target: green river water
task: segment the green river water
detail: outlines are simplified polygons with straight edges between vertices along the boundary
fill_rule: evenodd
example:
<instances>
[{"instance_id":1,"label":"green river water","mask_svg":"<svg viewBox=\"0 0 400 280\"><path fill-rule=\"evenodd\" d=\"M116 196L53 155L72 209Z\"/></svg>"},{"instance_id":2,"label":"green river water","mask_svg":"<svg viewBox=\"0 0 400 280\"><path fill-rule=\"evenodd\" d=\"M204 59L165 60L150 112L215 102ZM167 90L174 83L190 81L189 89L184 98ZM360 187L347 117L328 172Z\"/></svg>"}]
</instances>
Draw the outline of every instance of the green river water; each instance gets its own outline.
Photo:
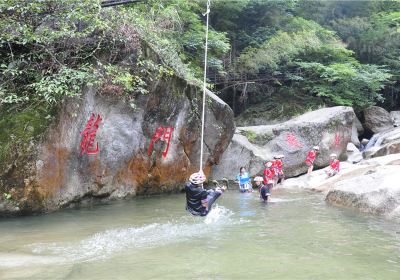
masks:
<instances>
[{"instance_id":1,"label":"green river water","mask_svg":"<svg viewBox=\"0 0 400 280\"><path fill-rule=\"evenodd\" d=\"M400 279L400 228L399 223L330 206L325 203L321 194L305 192L280 192L275 194L268 205L259 202L257 193L241 194L235 191L227 191L217 202L212 212L205 218L192 217L184 211L185 198L183 194L160 197L143 198L88 208L66 210L46 215L0 220L0 279L157 279Z\"/></svg>"}]
</instances>

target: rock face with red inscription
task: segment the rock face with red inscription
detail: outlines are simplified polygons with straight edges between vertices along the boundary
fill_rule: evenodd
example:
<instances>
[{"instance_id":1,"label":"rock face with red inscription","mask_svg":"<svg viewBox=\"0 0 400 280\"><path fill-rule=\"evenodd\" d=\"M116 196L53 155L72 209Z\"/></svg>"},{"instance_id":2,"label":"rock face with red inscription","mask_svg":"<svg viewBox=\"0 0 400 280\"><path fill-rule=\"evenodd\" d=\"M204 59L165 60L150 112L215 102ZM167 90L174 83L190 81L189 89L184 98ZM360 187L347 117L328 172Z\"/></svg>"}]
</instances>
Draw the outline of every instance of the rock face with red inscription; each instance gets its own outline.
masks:
<instances>
[{"instance_id":1,"label":"rock face with red inscription","mask_svg":"<svg viewBox=\"0 0 400 280\"><path fill-rule=\"evenodd\" d=\"M11 214L51 211L60 208L88 202L124 198L132 196L178 191L182 189L186 180L191 173L199 170L200 131L201 125L200 121L202 89L176 77L155 82L147 95L139 96L135 102L136 108L132 108L117 97L100 95L93 89L86 90L81 99L71 99L66 101L58 113L57 118L53 121L40 144L31 148L29 160L13 163L19 168L13 168L5 174L0 174L1 183L9 187L12 199L0 203L0 213ZM220 161L221 156L230 142L235 130L232 110L220 99L209 91L206 110L204 170L207 175L212 166ZM95 116L91 124L89 120L94 112ZM96 125L97 116L102 116Z\"/></svg>"},{"instance_id":2,"label":"rock face with red inscription","mask_svg":"<svg viewBox=\"0 0 400 280\"><path fill-rule=\"evenodd\" d=\"M283 161L285 174L289 177L293 177L306 172L307 168L305 161L308 152L313 146L318 145L321 149L314 163L316 167L326 167L329 163L329 155L334 152L343 160L347 158L346 151L347 145L351 140L353 124L355 117L355 113L351 107L338 106L336 107L326 108L310 112L280 124L245 127L238 127L231 143L223 155L221 161L218 165L213 166L211 177L214 179L235 179L240 167L243 166L247 168L252 176L261 175L264 168L263 162L272 159L274 155L283 154L285 157Z\"/></svg>"}]
</instances>

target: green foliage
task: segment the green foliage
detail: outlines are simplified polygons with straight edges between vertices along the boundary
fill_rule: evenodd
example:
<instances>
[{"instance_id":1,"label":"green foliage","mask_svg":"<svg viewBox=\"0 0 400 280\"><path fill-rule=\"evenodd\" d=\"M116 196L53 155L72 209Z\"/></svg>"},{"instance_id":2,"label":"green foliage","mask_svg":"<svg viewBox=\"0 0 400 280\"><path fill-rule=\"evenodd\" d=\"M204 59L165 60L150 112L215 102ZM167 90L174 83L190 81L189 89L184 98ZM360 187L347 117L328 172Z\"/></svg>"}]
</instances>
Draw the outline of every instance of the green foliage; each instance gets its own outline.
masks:
<instances>
[{"instance_id":1,"label":"green foliage","mask_svg":"<svg viewBox=\"0 0 400 280\"><path fill-rule=\"evenodd\" d=\"M394 1L373 0L369 1L323 1L313 2L301 0L297 13L309 19L314 19L327 28L335 30L340 37L346 44L348 49L354 50L355 58L362 63L379 65L384 67L392 74L391 81L379 92L386 100L384 104L389 109L393 109L400 105L400 63L399 59L400 53L400 34L399 30L400 18L400 1Z\"/></svg>"},{"instance_id":2,"label":"green foliage","mask_svg":"<svg viewBox=\"0 0 400 280\"><path fill-rule=\"evenodd\" d=\"M248 130L243 130L242 132L246 137L249 141L253 143L255 140L256 142L257 136L257 135L254 131Z\"/></svg>"},{"instance_id":3,"label":"green foliage","mask_svg":"<svg viewBox=\"0 0 400 280\"><path fill-rule=\"evenodd\" d=\"M374 65L362 65L353 56L353 51L349 50L345 46L333 32L322 27L313 21L295 17L284 27L268 40L259 48L249 48L239 57L239 64L243 72L255 74L260 72L267 73L281 80L280 84L290 83L291 87L297 88L298 92L309 93L332 104L353 106L360 109L384 100L380 92L389 81L391 76L385 68Z\"/></svg>"},{"instance_id":4,"label":"green foliage","mask_svg":"<svg viewBox=\"0 0 400 280\"><path fill-rule=\"evenodd\" d=\"M78 1L72 0L60 0L56 1L48 0L35 0L31 1L21 0L5 0L0 3L0 14L2 15L0 19L0 43L11 42L22 45L26 45L32 43L45 45L63 39L68 38L68 39L85 37L97 29L103 23L99 17L100 11L99 1L95 0L82 0ZM85 26L82 30L78 30L80 26Z\"/></svg>"},{"instance_id":5,"label":"green foliage","mask_svg":"<svg viewBox=\"0 0 400 280\"><path fill-rule=\"evenodd\" d=\"M255 73L263 69L270 71L270 72L277 71L282 64L287 64L293 62L293 60L301 55L305 56L312 52L316 53L321 51L334 53L338 51L346 52L351 55L351 51L347 51L332 32L323 28L316 23L299 18L295 18L285 27L285 31L279 31L267 41L259 48L250 48L244 51L239 58L239 64L242 70Z\"/></svg>"},{"instance_id":6,"label":"green foliage","mask_svg":"<svg viewBox=\"0 0 400 280\"><path fill-rule=\"evenodd\" d=\"M319 97L328 98L333 104L351 106L358 108L364 108L382 101L382 96L379 92L389 80L391 76L386 70L382 69L375 65L364 65L357 63L333 63L328 65L324 65L320 63L312 62L299 62L296 64L300 67L302 79L296 81L301 88Z\"/></svg>"},{"instance_id":7,"label":"green foliage","mask_svg":"<svg viewBox=\"0 0 400 280\"><path fill-rule=\"evenodd\" d=\"M36 93L36 97L45 101L49 104L54 104L61 100L65 97L74 97L79 96L84 85L90 86L94 84L96 80L96 78L89 66L82 65L80 69L81 70L77 70L66 67L61 67L59 71L52 75L47 75L38 81L30 85Z\"/></svg>"},{"instance_id":8,"label":"green foliage","mask_svg":"<svg viewBox=\"0 0 400 280\"><path fill-rule=\"evenodd\" d=\"M11 114L6 110L0 110L0 169L7 164L9 157L13 155L23 153L24 151L16 147L27 145L33 140L37 139L46 129L51 119L53 112L42 106L37 107L30 107L21 112L16 112Z\"/></svg>"}]
</instances>

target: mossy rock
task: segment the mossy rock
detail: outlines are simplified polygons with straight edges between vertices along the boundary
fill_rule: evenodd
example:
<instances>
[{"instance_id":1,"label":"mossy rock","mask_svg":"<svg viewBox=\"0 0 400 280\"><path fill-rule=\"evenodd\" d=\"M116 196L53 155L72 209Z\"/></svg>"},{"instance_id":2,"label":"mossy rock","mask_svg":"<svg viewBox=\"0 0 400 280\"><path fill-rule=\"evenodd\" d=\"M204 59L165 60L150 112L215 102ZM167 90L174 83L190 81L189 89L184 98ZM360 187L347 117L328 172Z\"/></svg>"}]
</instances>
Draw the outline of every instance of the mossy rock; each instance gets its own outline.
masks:
<instances>
[{"instance_id":1,"label":"mossy rock","mask_svg":"<svg viewBox=\"0 0 400 280\"><path fill-rule=\"evenodd\" d=\"M3 108L0 114L0 175L4 173L5 168L18 157L31 152L29 147L32 146L32 142L40 137L49 125L52 116L54 112L54 109L50 109L43 107L38 108L31 108L18 112L10 112Z\"/></svg>"}]
</instances>

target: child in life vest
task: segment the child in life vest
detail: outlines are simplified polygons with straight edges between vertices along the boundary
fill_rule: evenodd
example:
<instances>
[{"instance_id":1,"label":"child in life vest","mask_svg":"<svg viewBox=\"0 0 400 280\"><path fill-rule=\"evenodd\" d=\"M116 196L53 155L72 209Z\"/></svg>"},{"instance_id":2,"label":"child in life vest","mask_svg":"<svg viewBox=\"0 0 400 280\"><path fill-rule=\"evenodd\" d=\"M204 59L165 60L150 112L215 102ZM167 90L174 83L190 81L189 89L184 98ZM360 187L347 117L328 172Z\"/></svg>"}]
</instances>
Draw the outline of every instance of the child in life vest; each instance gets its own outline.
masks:
<instances>
[{"instance_id":1,"label":"child in life vest","mask_svg":"<svg viewBox=\"0 0 400 280\"><path fill-rule=\"evenodd\" d=\"M274 155L274 160L272 162L272 167L274 170L274 186L276 186L279 182L279 180L282 184L284 180L283 164L282 159L283 161L284 155L276 155L275 157Z\"/></svg>"},{"instance_id":2,"label":"child in life vest","mask_svg":"<svg viewBox=\"0 0 400 280\"><path fill-rule=\"evenodd\" d=\"M314 165L313 164L319 151L319 147L318 146L314 146L309 152L305 161L305 162L308 167L308 169L307 174L310 175L313 170Z\"/></svg>"},{"instance_id":3,"label":"child in life vest","mask_svg":"<svg viewBox=\"0 0 400 280\"><path fill-rule=\"evenodd\" d=\"M339 173L340 169L340 162L337 158L337 155L333 153L333 154L330 155L331 160L330 161L330 165L325 171L328 177L331 177Z\"/></svg>"}]
</instances>

